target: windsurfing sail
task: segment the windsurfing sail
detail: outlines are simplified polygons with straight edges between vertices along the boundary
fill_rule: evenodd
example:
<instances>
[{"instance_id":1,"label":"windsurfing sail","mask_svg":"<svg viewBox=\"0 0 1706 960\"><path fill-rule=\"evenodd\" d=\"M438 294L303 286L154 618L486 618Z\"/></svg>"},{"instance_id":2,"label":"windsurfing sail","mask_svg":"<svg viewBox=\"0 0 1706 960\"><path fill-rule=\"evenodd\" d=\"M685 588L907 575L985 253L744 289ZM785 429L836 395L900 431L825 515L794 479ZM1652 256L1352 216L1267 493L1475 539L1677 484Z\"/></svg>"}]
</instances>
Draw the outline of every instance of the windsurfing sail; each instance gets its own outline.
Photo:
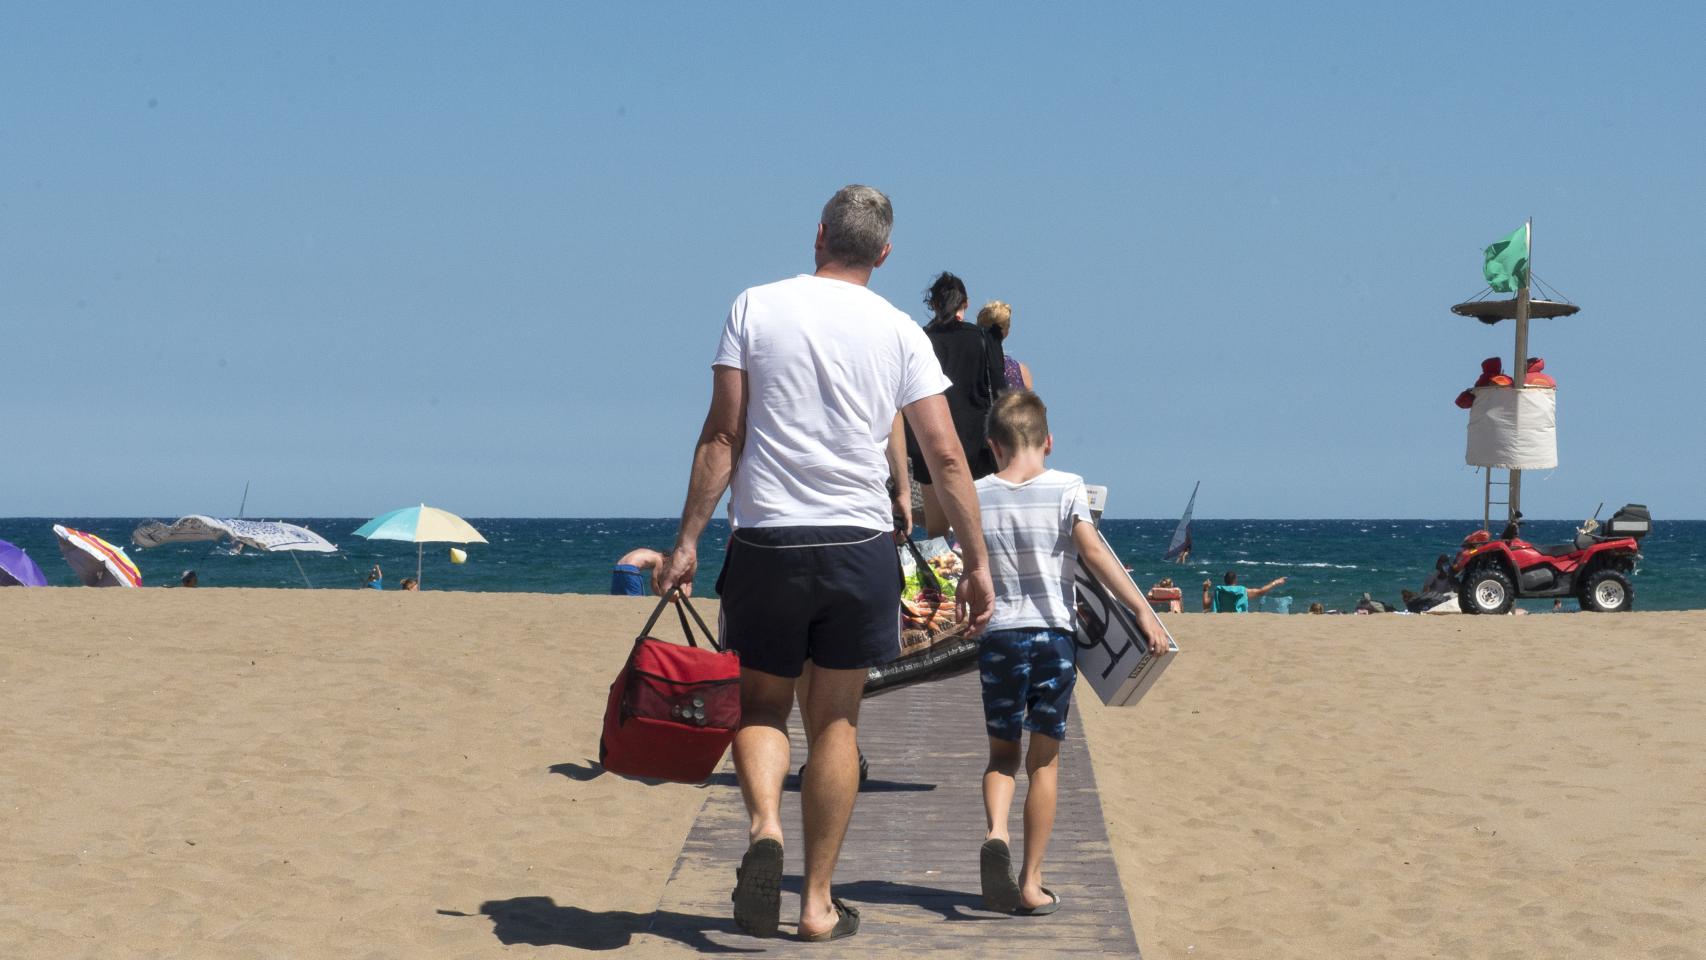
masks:
<instances>
[{"instance_id":1,"label":"windsurfing sail","mask_svg":"<svg viewBox=\"0 0 1706 960\"><path fill-rule=\"evenodd\" d=\"M1193 488L1193 492L1166 551L1162 560L1179 563L1187 562L1192 546L1192 514L1197 491L1200 486L1200 480Z\"/></svg>"}]
</instances>

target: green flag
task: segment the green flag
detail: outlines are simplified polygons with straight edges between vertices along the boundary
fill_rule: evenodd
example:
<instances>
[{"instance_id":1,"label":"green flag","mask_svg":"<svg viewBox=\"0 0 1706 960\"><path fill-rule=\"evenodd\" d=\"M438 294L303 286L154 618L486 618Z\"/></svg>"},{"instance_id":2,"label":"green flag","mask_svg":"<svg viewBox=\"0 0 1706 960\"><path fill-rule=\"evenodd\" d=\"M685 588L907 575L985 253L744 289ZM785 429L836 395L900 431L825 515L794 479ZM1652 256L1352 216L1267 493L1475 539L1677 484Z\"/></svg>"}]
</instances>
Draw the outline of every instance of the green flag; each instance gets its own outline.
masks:
<instances>
[{"instance_id":1,"label":"green flag","mask_svg":"<svg viewBox=\"0 0 1706 960\"><path fill-rule=\"evenodd\" d=\"M1515 292L1529 283L1528 261L1529 251L1527 225L1486 248L1483 274L1491 289L1497 292Z\"/></svg>"}]
</instances>

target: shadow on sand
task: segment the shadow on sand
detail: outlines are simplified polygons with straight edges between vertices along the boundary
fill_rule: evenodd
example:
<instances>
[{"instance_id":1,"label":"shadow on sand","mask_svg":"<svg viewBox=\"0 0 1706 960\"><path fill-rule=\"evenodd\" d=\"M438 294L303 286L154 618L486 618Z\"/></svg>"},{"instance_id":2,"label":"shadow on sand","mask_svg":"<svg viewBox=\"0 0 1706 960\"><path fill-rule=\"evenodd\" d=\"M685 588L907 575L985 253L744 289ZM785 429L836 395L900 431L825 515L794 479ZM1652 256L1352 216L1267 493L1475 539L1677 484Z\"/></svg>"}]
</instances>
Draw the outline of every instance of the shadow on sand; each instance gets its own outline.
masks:
<instances>
[{"instance_id":1,"label":"shadow on sand","mask_svg":"<svg viewBox=\"0 0 1706 960\"><path fill-rule=\"evenodd\" d=\"M549 772L577 782L588 782L606 774L606 769L595 761L588 759L581 763L567 762L553 764L548 768ZM893 793L934 791L937 787L935 783L912 782L872 779L862 783L860 789L861 793ZM733 772L719 772L711 776L701 787L718 786L739 788L738 779ZM800 789L800 781L797 775L790 774L784 781L784 791L797 793ZM627 779L650 785L660 784L668 781L646 778L628 777Z\"/></svg>"},{"instance_id":2,"label":"shadow on sand","mask_svg":"<svg viewBox=\"0 0 1706 960\"><path fill-rule=\"evenodd\" d=\"M939 915L946 921L976 921L1005 919L1006 915L983 909L981 892L972 892L883 880L861 880L849 882L838 882L833 885L833 895L854 904L864 903L914 907ZM782 887L785 891L798 895L803 885L803 878L797 874L784 875Z\"/></svg>"},{"instance_id":3,"label":"shadow on sand","mask_svg":"<svg viewBox=\"0 0 1706 960\"><path fill-rule=\"evenodd\" d=\"M504 945L565 946L594 952L620 949L631 945L634 935L648 930L702 953L756 953L763 949L739 949L714 942L705 935L712 932L740 934L732 918L690 915L664 911L643 914L627 911L590 911L572 906L557 905L551 897L531 896L484 902L478 912L493 922L493 933ZM440 909L437 914L450 917L476 916L464 912Z\"/></svg>"}]
</instances>

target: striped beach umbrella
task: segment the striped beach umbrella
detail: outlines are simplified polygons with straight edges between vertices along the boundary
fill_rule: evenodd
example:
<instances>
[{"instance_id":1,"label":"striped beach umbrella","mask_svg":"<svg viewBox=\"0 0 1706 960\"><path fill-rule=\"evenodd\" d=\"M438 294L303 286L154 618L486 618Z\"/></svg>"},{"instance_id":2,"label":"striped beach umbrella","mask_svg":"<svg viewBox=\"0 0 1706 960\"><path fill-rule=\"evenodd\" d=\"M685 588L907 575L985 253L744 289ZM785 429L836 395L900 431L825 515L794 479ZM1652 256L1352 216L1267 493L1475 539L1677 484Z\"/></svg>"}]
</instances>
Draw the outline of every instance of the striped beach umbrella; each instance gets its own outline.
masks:
<instances>
[{"instance_id":1,"label":"striped beach umbrella","mask_svg":"<svg viewBox=\"0 0 1706 960\"><path fill-rule=\"evenodd\" d=\"M426 542L487 543L486 539L473 527L457 515L422 504L416 507L400 508L375 517L354 531L354 535L370 539L385 539L417 543L417 583L421 577L422 544Z\"/></svg>"},{"instance_id":2,"label":"striped beach umbrella","mask_svg":"<svg viewBox=\"0 0 1706 960\"><path fill-rule=\"evenodd\" d=\"M122 549L93 534L56 524L52 530L58 538L61 553L85 586L141 587L143 575Z\"/></svg>"}]
</instances>

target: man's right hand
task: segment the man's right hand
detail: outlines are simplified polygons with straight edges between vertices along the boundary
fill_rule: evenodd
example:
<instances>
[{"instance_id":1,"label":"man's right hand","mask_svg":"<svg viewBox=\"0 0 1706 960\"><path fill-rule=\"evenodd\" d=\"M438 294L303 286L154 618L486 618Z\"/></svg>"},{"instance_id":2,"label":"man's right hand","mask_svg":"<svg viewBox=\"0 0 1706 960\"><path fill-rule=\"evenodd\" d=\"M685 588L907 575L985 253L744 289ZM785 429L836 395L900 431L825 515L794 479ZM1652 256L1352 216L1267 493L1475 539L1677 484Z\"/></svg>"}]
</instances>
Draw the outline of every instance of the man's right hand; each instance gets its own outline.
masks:
<instances>
[{"instance_id":1,"label":"man's right hand","mask_svg":"<svg viewBox=\"0 0 1706 960\"><path fill-rule=\"evenodd\" d=\"M696 544L680 544L653 570L653 591L660 596L667 596L672 589L679 587L683 596L690 597L697 565L697 555Z\"/></svg>"},{"instance_id":2,"label":"man's right hand","mask_svg":"<svg viewBox=\"0 0 1706 960\"><path fill-rule=\"evenodd\" d=\"M956 590L956 612L960 620L969 624L968 636L975 636L981 633L991 618L993 611L993 584L987 568L981 566L973 567L968 566L963 573Z\"/></svg>"}]
</instances>

